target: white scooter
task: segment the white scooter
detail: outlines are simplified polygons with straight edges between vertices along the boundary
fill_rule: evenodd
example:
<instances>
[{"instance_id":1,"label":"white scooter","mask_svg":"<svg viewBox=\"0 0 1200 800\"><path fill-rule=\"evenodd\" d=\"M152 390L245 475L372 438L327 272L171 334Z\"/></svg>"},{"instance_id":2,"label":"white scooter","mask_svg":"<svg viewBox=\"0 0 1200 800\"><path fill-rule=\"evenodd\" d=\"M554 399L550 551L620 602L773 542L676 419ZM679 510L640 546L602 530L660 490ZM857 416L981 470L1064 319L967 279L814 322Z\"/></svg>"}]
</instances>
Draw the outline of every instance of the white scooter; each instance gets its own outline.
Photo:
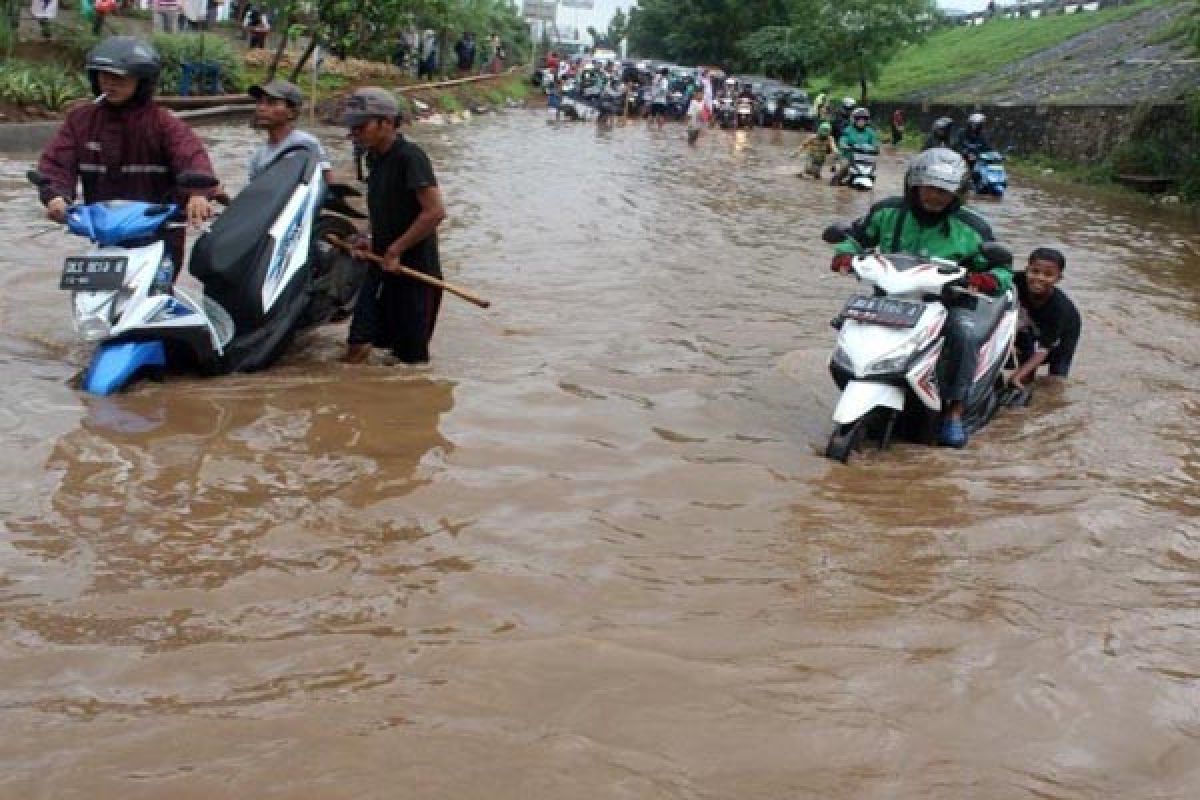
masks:
<instances>
[{"instance_id":1,"label":"white scooter","mask_svg":"<svg viewBox=\"0 0 1200 800\"><path fill-rule=\"evenodd\" d=\"M844 463L868 436L878 440L880 449L886 449L895 435L927 444L933 440L942 406L938 374L948 303L973 307L979 336L978 365L965 402L964 423L973 432L987 423L1001 403L1005 367L1009 365L1018 322L1017 304L1012 292L994 299L961 287L967 270L950 260L871 252L853 257L852 272L874 292L851 296L834 323L840 330L830 364L831 375L842 392L833 413L834 428L826 448L826 456ZM989 241L980 249L990 264L1011 263L1011 252L1002 245ZM823 233L825 242L836 243L850 239L847 228L832 226Z\"/></svg>"},{"instance_id":2,"label":"white scooter","mask_svg":"<svg viewBox=\"0 0 1200 800\"><path fill-rule=\"evenodd\" d=\"M851 154L850 164L843 183L855 189L866 191L873 190L876 174L876 164L879 151L878 147L867 145L855 145Z\"/></svg>"},{"instance_id":3,"label":"white scooter","mask_svg":"<svg viewBox=\"0 0 1200 800\"><path fill-rule=\"evenodd\" d=\"M120 390L143 370L194 369L209 374L259 370L273 364L300 328L325 322L348 310L365 271L359 263L339 259L321 238L329 232L344 237L356 232L347 216L363 217L342 199L355 189L325 187L315 152L303 146L286 150L238 195L194 246L189 269L205 288L202 296L172 285L175 271L162 239L164 230L182 226L177 205L114 200L70 207L67 213L67 229L94 244L85 254L67 257L59 286L72 292L75 329L84 340L99 343L82 380L83 390L104 396ZM207 189L217 185L213 176L185 174L177 182L182 189ZM41 176L31 171L29 181L40 185ZM323 206L345 216L320 213Z\"/></svg>"},{"instance_id":4,"label":"white scooter","mask_svg":"<svg viewBox=\"0 0 1200 800\"><path fill-rule=\"evenodd\" d=\"M750 98L742 97L737 100L736 111L736 128L750 128L754 126L754 103Z\"/></svg>"}]
</instances>

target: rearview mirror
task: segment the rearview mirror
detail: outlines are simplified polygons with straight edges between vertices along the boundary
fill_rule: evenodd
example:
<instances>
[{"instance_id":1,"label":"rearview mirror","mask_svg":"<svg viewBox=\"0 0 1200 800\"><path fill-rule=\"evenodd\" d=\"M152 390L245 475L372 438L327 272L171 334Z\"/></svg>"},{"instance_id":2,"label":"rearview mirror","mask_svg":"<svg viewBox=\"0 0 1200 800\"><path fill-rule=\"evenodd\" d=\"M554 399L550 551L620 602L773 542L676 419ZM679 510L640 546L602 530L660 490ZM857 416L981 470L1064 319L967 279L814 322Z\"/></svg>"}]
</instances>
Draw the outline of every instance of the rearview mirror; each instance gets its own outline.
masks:
<instances>
[{"instance_id":1,"label":"rearview mirror","mask_svg":"<svg viewBox=\"0 0 1200 800\"><path fill-rule=\"evenodd\" d=\"M846 225L834 223L827 227L822 234L822 240L827 243L832 244L837 244L845 241L848 237L848 229Z\"/></svg>"},{"instance_id":2,"label":"rearview mirror","mask_svg":"<svg viewBox=\"0 0 1200 800\"><path fill-rule=\"evenodd\" d=\"M201 190L211 189L219 185L219 180L214 176L197 172L183 172L178 177L176 182L179 187L184 189Z\"/></svg>"},{"instance_id":3,"label":"rearview mirror","mask_svg":"<svg viewBox=\"0 0 1200 800\"><path fill-rule=\"evenodd\" d=\"M1002 244L995 242L986 242L981 245L980 250L989 265L996 266L1010 266L1013 260L1013 256L1011 250Z\"/></svg>"},{"instance_id":4,"label":"rearview mirror","mask_svg":"<svg viewBox=\"0 0 1200 800\"><path fill-rule=\"evenodd\" d=\"M45 182L45 180L38 170L32 169L26 172L26 178L33 186L41 187Z\"/></svg>"}]
</instances>

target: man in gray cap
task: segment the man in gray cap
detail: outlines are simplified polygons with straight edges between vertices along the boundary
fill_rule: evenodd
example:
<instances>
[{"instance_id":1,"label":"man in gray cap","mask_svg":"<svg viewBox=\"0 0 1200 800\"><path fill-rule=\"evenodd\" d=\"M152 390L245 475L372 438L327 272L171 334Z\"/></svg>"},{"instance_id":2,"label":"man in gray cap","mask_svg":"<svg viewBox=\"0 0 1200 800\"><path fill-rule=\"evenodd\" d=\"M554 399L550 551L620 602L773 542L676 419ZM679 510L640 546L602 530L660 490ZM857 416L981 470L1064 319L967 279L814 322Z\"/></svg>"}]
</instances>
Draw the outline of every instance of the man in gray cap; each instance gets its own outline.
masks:
<instances>
[{"instance_id":1,"label":"man in gray cap","mask_svg":"<svg viewBox=\"0 0 1200 800\"><path fill-rule=\"evenodd\" d=\"M398 272L401 265L435 277L441 278L436 229L447 216L432 166L425 152L397 131L401 111L393 94L381 88L369 87L356 90L347 102L342 120L356 146L365 153L368 168L367 199L371 237L362 237L355 247L360 256L369 251L385 259L382 267L372 262L358 296L348 336L347 363L364 363L374 347L388 348L398 361L412 365L429 361L429 346L440 305L441 291Z\"/></svg>"},{"instance_id":2,"label":"man in gray cap","mask_svg":"<svg viewBox=\"0 0 1200 800\"><path fill-rule=\"evenodd\" d=\"M301 90L290 82L277 79L261 86L256 85L249 88L248 94L256 100L253 127L267 132L267 142L257 148L249 162L249 180L253 180L270 166L281 153L294 146L307 146L316 152L326 185L334 180L329 158L316 136L294 128L304 100Z\"/></svg>"}]
</instances>

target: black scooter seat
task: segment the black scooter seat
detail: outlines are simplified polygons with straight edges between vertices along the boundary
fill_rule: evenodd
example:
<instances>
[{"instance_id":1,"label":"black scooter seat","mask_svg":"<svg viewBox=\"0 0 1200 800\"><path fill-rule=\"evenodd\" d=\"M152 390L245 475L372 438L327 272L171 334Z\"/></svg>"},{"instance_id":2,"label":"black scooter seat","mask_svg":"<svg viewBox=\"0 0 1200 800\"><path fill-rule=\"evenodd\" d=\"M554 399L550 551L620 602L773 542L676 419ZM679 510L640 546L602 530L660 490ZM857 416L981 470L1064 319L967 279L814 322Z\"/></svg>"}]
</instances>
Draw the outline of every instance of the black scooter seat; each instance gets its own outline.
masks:
<instances>
[{"instance_id":1,"label":"black scooter seat","mask_svg":"<svg viewBox=\"0 0 1200 800\"><path fill-rule=\"evenodd\" d=\"M298 186L311 180L318 162L315 153L307 147L299 146L285 151L238 194L206 233L196 241L189 267L191 272L205 287L205 294L219 303L232 317L239 331L261 324L265 314L262 304L261 292L275 242L267 233L275 223Z\"/></svg>"}]
</instances>

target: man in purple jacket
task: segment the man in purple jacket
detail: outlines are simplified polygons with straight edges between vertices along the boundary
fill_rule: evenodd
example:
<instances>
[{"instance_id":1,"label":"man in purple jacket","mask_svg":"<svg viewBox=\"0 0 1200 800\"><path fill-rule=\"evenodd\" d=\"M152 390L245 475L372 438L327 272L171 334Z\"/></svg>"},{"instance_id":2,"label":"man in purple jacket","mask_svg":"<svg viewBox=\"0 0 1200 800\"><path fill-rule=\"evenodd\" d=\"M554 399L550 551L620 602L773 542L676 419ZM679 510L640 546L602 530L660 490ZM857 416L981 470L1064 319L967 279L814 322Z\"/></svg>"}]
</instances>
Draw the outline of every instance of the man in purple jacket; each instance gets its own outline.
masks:
<instances>
[{"instance_id":1,"label":"man in purple jacket","mask_svg":"<svg viewBox=\"0 0 1200 800\"><path fill-rule=\"evenodd\" d=\"M203 144L190 127L153 101L161 65L159 54L149 44L133 37L119 36L103 41L88 54L86 71L97 101L72 110L42 154L37 167L41 175L40 198L50 219L64 223L68 206L75 201L77 183L81 183L84 203L121 199L158 203L176 201L185 206L188 220L194 227L212 215L208 200L212 190L186 191L176 188L177 177L185 172L213 175L213 168ZM172 230L164 237L176 265L182 264L184 239L183 230Z\"/></svg>"}]
</instances>

